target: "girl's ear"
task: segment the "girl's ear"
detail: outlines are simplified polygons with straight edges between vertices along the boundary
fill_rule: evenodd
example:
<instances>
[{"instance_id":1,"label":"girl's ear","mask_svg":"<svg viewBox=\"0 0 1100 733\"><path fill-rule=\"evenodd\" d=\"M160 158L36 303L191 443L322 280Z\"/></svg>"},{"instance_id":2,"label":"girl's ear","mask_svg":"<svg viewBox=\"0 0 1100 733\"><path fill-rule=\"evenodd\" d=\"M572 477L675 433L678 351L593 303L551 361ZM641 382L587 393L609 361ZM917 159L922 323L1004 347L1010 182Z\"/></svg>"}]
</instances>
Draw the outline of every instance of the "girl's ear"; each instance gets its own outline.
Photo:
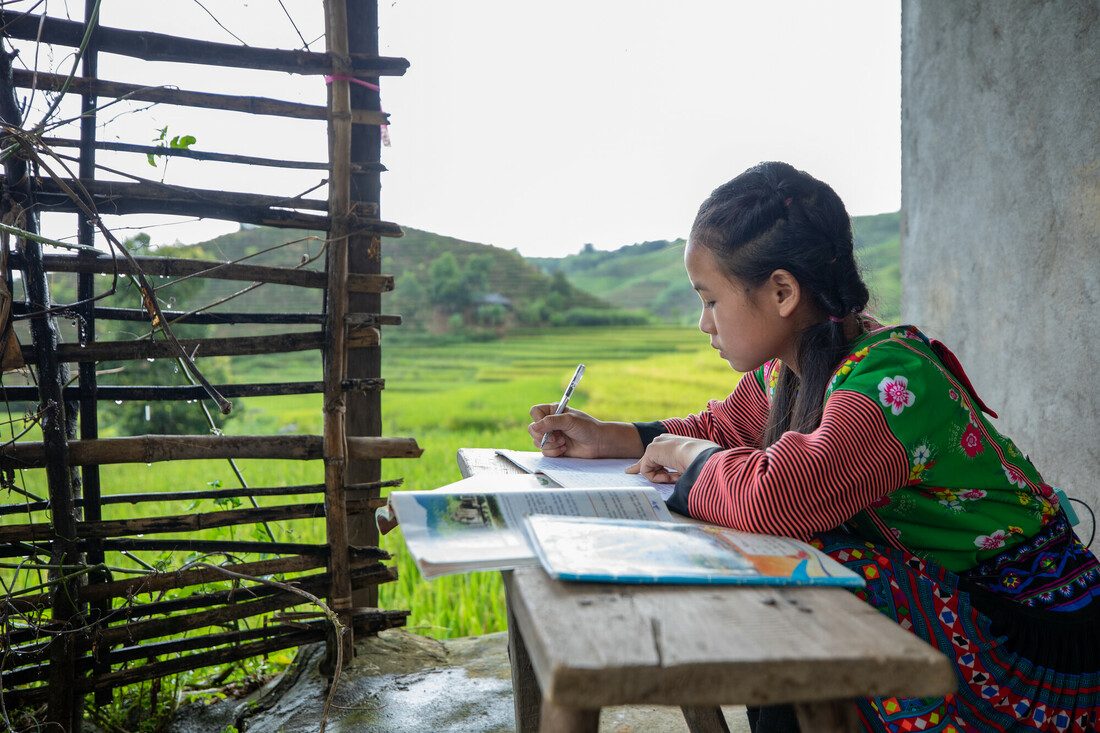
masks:
<instances>
[{"instance_id":1,"label":"girl's ear","mask_svg":"<svg viewBox=\"0 0 1100 733\"><path fill-rule=\"evenodd\" d=\"M773 271L766 285L769 303L780 317L787 318L794 314L801 301L801 290L799 281L788 271L781 269Z\"/></svg>"}]
</instances>

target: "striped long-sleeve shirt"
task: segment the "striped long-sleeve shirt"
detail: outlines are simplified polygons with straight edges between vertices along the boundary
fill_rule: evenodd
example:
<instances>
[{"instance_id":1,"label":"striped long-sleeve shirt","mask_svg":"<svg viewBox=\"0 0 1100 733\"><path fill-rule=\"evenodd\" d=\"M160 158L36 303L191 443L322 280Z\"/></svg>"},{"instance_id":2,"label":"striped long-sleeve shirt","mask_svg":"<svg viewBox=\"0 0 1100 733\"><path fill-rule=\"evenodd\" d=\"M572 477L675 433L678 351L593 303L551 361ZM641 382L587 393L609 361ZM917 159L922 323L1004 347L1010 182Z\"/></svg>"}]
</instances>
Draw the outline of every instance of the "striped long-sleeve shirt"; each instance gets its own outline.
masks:
<instances>
[{"instance_id":1,"label":"striped long-sleeve shirt","mask_svg":"<svg viewBox=\"0 0 1100 733\"><path fill-rule=\"evenodd\" d=\"M662 431L712 441L723 447L703 452L681 477L668 506L697 518L746 531L808 538L813 534L845 524L870 540L903 547L955 570L966 569L1039 531L1054 513L1057 503L1035 469L1013 443L990 426L957 363L941 345L931 343L913 327L875 330L858 339L828 386L821 425L808 435L789 431L765 449L762 442L777 361L744 376L729 398L711 401L702 413L637 426L645 443Z\"/></svg>"}]
</instances>

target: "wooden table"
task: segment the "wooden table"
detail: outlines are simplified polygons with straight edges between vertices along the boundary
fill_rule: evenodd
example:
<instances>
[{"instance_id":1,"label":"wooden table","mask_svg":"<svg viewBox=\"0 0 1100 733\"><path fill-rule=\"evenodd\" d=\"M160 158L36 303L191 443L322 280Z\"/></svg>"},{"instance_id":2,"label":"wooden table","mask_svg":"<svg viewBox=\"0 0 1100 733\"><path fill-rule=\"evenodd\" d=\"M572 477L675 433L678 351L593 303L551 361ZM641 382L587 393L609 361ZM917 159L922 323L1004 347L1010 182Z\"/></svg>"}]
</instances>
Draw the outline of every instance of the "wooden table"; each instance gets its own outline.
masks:
<instances>
[{"instance_id":1,"label":"wooden table","mask_svg":"<svg viewBox=\"0 0 1100 733\"><path fill-rule=\"evenodd\" d=\"M681 706L692 732L728 730L718 706L794 703L804 733L860 730L853 699L870 696L938 696L955 691L954 665L943 655L842 588L796 587L645 586L554 581L539 567L527 567L504 573L517 732L598 731L599 708L612 705L645 704ZM487 449L460 449L457 456L463 477L484 473L519 473L519 469Z\"/></svg>"}]
</instances>

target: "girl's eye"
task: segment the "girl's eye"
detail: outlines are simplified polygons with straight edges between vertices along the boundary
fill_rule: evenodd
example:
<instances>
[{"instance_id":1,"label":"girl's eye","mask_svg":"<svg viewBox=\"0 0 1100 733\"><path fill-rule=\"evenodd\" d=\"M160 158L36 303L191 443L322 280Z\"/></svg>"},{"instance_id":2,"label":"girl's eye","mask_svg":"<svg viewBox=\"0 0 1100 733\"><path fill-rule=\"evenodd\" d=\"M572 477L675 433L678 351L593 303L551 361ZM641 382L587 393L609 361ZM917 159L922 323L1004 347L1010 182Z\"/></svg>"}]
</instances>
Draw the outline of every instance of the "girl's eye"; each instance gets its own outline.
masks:
<instances>
[{"instance_id":1,"label":"girl's eye","mask_svg":"<svg viewBox=\"0 0 1100 733\"><path fill-rule=\"evenodd\" d=\"M704 301L704 308L713 308L715 304L715 301L711 300L713 301Z\"/></svg>"}]
</instances>

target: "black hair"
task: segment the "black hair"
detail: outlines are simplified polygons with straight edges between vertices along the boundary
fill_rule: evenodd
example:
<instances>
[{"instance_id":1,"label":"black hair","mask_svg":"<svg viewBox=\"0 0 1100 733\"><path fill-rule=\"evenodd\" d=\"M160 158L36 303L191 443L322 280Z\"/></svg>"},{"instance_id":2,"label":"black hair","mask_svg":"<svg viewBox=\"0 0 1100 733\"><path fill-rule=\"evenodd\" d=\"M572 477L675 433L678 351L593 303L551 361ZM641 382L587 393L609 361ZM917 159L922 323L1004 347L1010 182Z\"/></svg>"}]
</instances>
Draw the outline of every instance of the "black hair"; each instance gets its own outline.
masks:
<instances>
[{"instance_id":1,"label":"black hair","mask_svg":"<svg viewBox=\"0 0 1100 733\"><path fill-rule=\"evenodd\" d=\"M850 218L839 196L830 186L783 162L767 162L758 164L714 190L698 211L689 236L692 242L711 251L726 276L752 289L766 281L776 269L788 270L828 319L811 325L799 334L797 371L801 378L786 364L781 369L769 412L764 445L771 445L787 430L807 433L817 428L821 420L825 388L847 351L848 343L844 328L849 314L863 312L870 297L855 261Z\"/></svg>"}]
</instances>

